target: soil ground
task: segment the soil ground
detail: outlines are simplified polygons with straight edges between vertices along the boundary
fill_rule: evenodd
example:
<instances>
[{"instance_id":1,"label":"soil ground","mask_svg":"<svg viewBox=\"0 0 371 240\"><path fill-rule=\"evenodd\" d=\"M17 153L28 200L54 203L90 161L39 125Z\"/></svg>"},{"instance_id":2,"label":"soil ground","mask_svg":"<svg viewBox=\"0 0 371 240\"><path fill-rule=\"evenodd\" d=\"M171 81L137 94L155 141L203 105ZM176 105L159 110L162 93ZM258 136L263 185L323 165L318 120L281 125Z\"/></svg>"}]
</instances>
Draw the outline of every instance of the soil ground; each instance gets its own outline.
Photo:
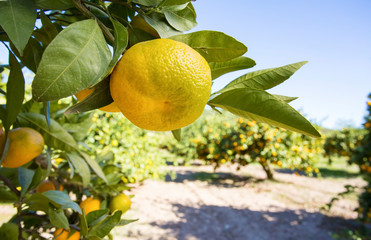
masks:
<instances>
[{"instance_id":1,"label":"soil ground","mask_svg":"<svg viewBox=\"0 0 371 240\"><path fill-rule=\"evenodd\" d=\"M332 234L357 227L356 215L357 200L355 194L336 201L329 212L320 210L327 203L337 194L345 190L344 185L348 184L360 186L364 184L363 180L355 176L347 178L316 178L297 175L292 172L286 171L275 172L275 181L265 180L265 175L259 165L246 166L237 172L234 167L223 167L214 172L212 166L182 167L169 167L178 174L174 180L168 177L166 181L147 180L140 186L132 190L134 195L132 209L125 213L124 218L140 218L137 222L115 229L114 233L115 239L165 240L253 240L324 239L333 239Z\"/></svg>"},{"instance_id":2,"label":"soil ground","mask_svg":"<svg viewBox=\"0 0 371 240\"><path fill-rule=\"evenodd\" d=\"M320 240L333 239L332 234L357 227L355 208L357 204L356 193L336 201L329 212L319 210L337 194L345 190L344 185L348 184L359 186L365 184L362 179L353 174L347 177L316 178L297 175L289 171L275 171L275 181L265 180L265 175L260 166L256 165L250 165L237 172L234 167L223 166L215 172L211 166L176 167L168 166L177 176L174 180L168 176L166 181L148 180L133 189L129 194L134 194L132 209L125 213L123 219L140 219L126 226L115 228L113 232L115 239L136 240L269 240L311 239ZM0 205L0 223L7 221L14 212L14 208L9 205Z\"/></svg>"}]
</instances>

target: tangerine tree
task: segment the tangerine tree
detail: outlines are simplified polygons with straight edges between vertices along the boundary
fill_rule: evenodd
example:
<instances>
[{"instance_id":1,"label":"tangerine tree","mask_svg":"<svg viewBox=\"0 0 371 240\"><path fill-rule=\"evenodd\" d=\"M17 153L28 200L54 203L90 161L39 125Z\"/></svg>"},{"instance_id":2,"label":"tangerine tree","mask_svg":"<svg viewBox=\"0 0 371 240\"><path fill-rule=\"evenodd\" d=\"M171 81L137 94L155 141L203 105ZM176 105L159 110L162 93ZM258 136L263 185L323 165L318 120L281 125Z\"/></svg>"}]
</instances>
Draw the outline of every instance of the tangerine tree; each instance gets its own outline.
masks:
<instances>
[{"instance_id":1,"label":"tangerine tree","mask_svg":"<svg viewBox=\"0 0 371 240\"><path fill-rule=\"evenodd\" d=\"M251 68L255 65L254 60L243 55L247 52L247 47L232 37L218 31L203 31L184 33L196 26L196 12L190 0L6 0L0 2L0 40L9 52L9 62L1 66L1 70L10 70L1 93L4 101L0 108L0 118L4 129L1 138L2 147L0 175L1 200L13 202L17 212L13 218L0 228L0 236L15 236L19 239L47 239L53 236L57 239L102 239L116 226L126 224L132 221L121 219L123 213L130 207L131 201L121 193L128 189L124 181L104 165L104 156L95 154L93 149L87 148L83 141L92 123L92 110L119 111L134 124L142 128L157 131L172 131L174 136L179 140L182 127L190 124L199 117L206 105L217 111L223 109L243 118L265 123L315 137L321 136L310 122L288 104L295 98L270 94L267 90L285 81L307 62L295 63L280 67L250 72L232 81L221 90L211 93L210 86L219 76L232 71ZM37 145L42 150L29 159L21 162L18 157L11 157L16 152L31 153L30 145L14 143L28 139L14 140L13 135L19 129L32 129L42 136ZM26 68L33 72L31 98L29 96L22 68ZM47 180L53 183L47 191L37 191L37 187Z\"/></svg>"}]
</instances>

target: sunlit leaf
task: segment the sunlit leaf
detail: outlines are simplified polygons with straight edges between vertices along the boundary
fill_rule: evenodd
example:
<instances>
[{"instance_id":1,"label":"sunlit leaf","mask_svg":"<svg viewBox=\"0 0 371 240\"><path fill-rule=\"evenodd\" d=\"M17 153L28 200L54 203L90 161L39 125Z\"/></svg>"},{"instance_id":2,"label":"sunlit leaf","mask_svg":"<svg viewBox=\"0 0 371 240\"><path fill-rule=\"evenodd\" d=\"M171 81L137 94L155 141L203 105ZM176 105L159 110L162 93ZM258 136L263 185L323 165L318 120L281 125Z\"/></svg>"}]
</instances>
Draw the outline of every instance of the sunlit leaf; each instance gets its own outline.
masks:
<instances>
[{"instance_id":1,"label":"sunlit leaf","mask_svg":"<svg viewBox=\"0 0 371 240\"><path fill-rule=\"evenodd\" d=\"M120 220L122 213L121 211L115 211L111 216L107 216L104 220L97 224L92 227L91 228L87 236L96 236L100 238L102 238L108 234L120 221Z\"/></svg>"},{"instance_id":2,"label":"sunlit leaf","mask_svg":"<svg viewBox=\"0 0 371 240\"><path fill-rule=\"evenodd\" d=\"M145 21L157 31L161 38L166 38L171 37L171 36L180 34L181 32L175 29L170 25L168 23L163 15L157 13L153 13L149 15L144 15L142 16Z\"/></svg>"},{"instance_id":3,"label":"sunlit leaf","mask_svg":"<svg viewBox=\"0 0 371 240\"><path fill-rule=\"evenodd\" d=\"M186 8L183 9L179 11L175 11L169 10L164 11L164 14L167 20L170 24L171 26L180 31L187 31L193 28L197 25L196 18L196 14L194 9L191 3L189 3Z\"/></svg>"},{"instance_id":4,"label":"sunlit leaf","mask_svg":"<svg viewBox=\"0 0 371 240\"><path fill-rule=\"evenodd\" d=\"M185 43L197 51L209 62L222 62L230 60L243 55L247 51L247 47L242 43L238 41L232 37L225 34L221 32L213 31L199 31L196 32L168 37L168 38Z\"/></svg>"},{"instance_id":5,"label":"sunlit leaf","mask_svg":"<svg viewBox=\"0 0 371 240\"><path fill-rule=\"evenodd\" d=\"M111 54L109 50L104 37L97 23L93 20L83 20L70 25L57 35L45 50L35 77L32 84L32 89L33 99L37 101L47 101L54 100L69 96L74 94L98 82L104 74L107 67L111 59Z\"/></svg>"},{"instance_id":6,"label":"sunlit leaf","mask_svg":"<svg viewBox=\"0 0 371 240\"><path fill-rule=\"evenodd\" d=\"M320 133L312 126L312 124L299 113L289 105L283 101L276 98L263 90L244 88L238 88L223 93L210 100L208 104L212 106L224 109L238 116L263 123L267 123L274 126L281 127L304 134L315 137L321 137Z\"/></svg>"},{"instance_id":7,"label":"sunlit leaf","mask_svg":"<svg viewBox=\"0 0 371 240\"><path fill-rule=\"evenodd\" d=\"M219 93L225 92L237 88L248 88L266 90L280 84L291 77L293 74L305 64L308 62L304 61L300 62L283 66L282 67L260 70L248 73L234 80L218 92Z\"/></svg>"},{"instance_id":8,"label":"sunlit leaf","mask_svg":"<svg viewBox=\"0 0 371 240\"><path fill-rule=\"evenodd\" d=\"M17 119L20 125L20 126L33 128L42 134L45 140L45 144L52 148L61 149L67 151L79 151L78 145L71 135L57 122L53 119L50 119L50 130L48 124L45 119L44 115L36 113L20 113Z\"/></svg>"},{"instance_id":9,"label":"sunlit leaf","mask_svg":"<svg viewBox=\"0 0 371 240\"><path fill-rule=\"evenodd\" d=\"M85 161L78 153L74 152L68 152L70 153L66 153L66 155L68 159L73 165L75 169L81 177L82 179L83 186L87 186L89 184L91 176L90 174L90 170L88 165Z\"/></svg>"},{"instance_id":10,"label":"sunlit leaf","mask_svg":"<svg viewBox=\"0 0 371 240\"><path fill-rule=\"evenodd\" d=\"M58 228L69 229L70 229L68 220L66 216L63 211L59 210L56 210L50 207L48 212L49 220L50 218L50 223L54 226Z\"/></svg>"},{"instance_id":11,"label":"sunlit leaf","mask_svg":"<svg viewBox=\"0 0 371 240\"><path fill-rule=\"evenodd\" d=\"M234 71L250 68L254 67L256 65L255 61L250 58L241 56L231 60L223 62L210 62L209 65L211 70L212 78L213 79L215 79L227 73Z\"/></svg>"}]
</instances>

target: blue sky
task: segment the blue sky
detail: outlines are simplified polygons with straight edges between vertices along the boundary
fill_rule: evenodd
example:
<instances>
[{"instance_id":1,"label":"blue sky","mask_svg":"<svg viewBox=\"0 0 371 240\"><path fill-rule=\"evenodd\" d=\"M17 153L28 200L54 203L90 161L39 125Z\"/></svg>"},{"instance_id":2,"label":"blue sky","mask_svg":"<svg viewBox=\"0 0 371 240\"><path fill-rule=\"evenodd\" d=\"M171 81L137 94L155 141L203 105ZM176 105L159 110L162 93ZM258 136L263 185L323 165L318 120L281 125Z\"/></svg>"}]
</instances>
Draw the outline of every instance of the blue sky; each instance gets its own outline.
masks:
<instances>
[{"instance_id":1,"label":"blue sky","mask_svg":"<svg viewBox=\"0 0 371 240\"><path fill-rule=\"evenodd\" d=\"M254 68L226 75L217 79L213 90L219 89L235 78L249 71L281 66L305 60L310 61L305 65L288 80L279 86L268 91L272 93L300 97L291 104L294 108L302 111L306 117L323 126L331 128L338 128L350 123L359 127L363 122L363 118L366 113L366 101L371 89L371 0L321 0L302 1L292 0L265 0L261 1L253 0L240 0L228 1L210 0L198 0L193 3L197 13L198 26L192 31L205 30L214 30L221 31L234 37L245 44L249 49L245 55L255 60L257 64Z\"/></svg>"},{"instance_id":2,"label":"blue sky","mask_svg":"<svg viewBox=\"0 0 371 240\"><path fill-rule=\"evenodd\" d=\"M363 118L366 113L366 98L371 91L371 0L314 0L308 1L286 0L236 0L230 1L212 0L198 0L193 3L197 13L198 26L191 31L206 30L212 30L221 31L236 38L247 46L249 50L245 55L255 60L257 64L254 68L225 75L217 79L212 90L220 89L230 81L249 71L281 66L305 60L310 61L288 80L279 86L268 91L272 93L300 97L291 104L294 108L302 111L306 117L316 123L329 128L338 128L348 124L359 126L363 123ZM7 62L7 55L1 43L0 48L0 62Z\"/></svg>"}]
</instances>

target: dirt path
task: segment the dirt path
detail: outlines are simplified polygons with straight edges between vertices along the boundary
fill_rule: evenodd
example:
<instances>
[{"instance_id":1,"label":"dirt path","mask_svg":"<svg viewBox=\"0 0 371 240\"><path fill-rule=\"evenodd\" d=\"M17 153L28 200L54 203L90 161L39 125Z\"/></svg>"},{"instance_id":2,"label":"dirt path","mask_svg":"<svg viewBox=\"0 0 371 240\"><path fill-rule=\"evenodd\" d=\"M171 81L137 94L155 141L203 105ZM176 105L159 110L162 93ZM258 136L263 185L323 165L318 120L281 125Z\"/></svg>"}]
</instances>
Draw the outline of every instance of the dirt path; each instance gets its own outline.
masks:
<instances>
[{"instance_id":1,"label":"dirt path","mask_svg":"<svg viewBox=\"0 0 371 240\"><path fill-rule=\"evenodd\" d=\"M363 181L359 178L341 179L318 179L284 173L275 173L276 181L264 181L264 172L257 166L248 166L237 172L232 168L223 167L214 174L211 167L172 167L179 175L174 181L169 179L165 182L149 180L133 191L134 196L132 209L125 214L125 218L139 218L140 220L127 226L118 228L114 232L118 239L125 239L158 240L162 239L195 240L247 240L252 239L256 240L271 239L279 240L284 239L331 239L331 232L337 232L346 226L350 227L355 226L356 213L352 210L357 207L356 197L339 200L332 209L330 213L320 212L320 207L328 203L335 194L344 191L344 184L362 185Z\"/></svg>"}]
</instances>

